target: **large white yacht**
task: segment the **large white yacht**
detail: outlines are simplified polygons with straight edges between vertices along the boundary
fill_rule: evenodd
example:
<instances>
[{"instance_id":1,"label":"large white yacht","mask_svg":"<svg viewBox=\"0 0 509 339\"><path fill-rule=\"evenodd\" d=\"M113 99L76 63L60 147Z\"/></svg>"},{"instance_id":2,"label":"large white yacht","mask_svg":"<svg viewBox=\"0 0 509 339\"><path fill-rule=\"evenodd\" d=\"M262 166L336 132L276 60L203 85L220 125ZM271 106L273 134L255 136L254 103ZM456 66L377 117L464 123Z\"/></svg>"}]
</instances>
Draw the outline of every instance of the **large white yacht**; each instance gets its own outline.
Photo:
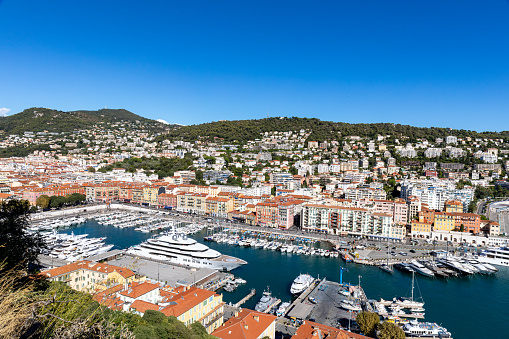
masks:
<instances>
[{"instance_id":1,"label":"large white yacht","mask_svg":"<svg viewBox=\"0 0 509 339\"><path fill-rule=\"evenodd\" d=\"M311 275L307 274L300 274L293 282L291 286L290 292L293 294L297 294L301 293L305 290L313 283L314 279Z\"/></svg>"},{"instance_id":2,"label":"large white yacht","mask_svg":"<svg viewBox=\"0 0 509 339\"><path fill-rule=\"evenodd\" d=\"M191 238L188 238L185 234L169 233L165 233L157 237L149 239L147 241L128 249L127 253L137 256L150 258L158 260L167 261L178 264L195 267L204 267L221 270L225 270L229 271L236 268L241 265L248 263L238 258L222 254L202 244Z\"/></svg>"},{"instance_id":3,"label":"large white yacht","mask_svg":"<svg viewBox=\"0 0 509 339\"><path fill-rule=\"evenodd\" d=\"M481 252L477 258L478 262L502 266L509 266L509 248L505 247L493 247L485 250Z\"/></svg>"}]
</instances>

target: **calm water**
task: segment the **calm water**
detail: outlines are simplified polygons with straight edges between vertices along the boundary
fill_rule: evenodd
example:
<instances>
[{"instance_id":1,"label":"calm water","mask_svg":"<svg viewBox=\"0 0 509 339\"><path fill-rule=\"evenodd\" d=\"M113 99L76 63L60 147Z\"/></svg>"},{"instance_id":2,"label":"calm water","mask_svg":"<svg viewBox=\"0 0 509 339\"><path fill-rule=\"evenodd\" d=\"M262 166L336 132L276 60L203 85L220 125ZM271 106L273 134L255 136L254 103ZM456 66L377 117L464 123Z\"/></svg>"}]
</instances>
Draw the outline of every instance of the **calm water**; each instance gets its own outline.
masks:
<instances>
[{"instance_id":1,"label":"calm water","mask_svg":"<svg viewBox=\"0 0 509 339\"><path fill-rule=\"evenodd\" d=\"M204 231L193 237L197 240L222 253L238 257L248 261L248 264L233 270L233 274L247 280L247 285L241 285L234 293L222 292L225 301L235 303L248 294L251 288L256 288L257 294L242 306L253 309L263 290L269 286L272 293L283 301L290 301L292 297L289 291L293 279L301 273L308 273L315 277L325 277L330 280L339 281L339 269L341 265L349 270L343 273L343 281L358 284L360 274L362 286L370 299L390 299L396 296L410 296L411 275L395 270L393 277L377 268L354 264L345 264L341 258L328 258L290 254L260 249L237 247L225 244L203 242ZM468 278L456 278L447 280L426 278L421 276L416 276L416 287L414 293L418 298L420 294L425 301L426 321L440 323L451 332L455 339L472 338L509 338L507 328L509 324L508 313L506 309L509 304L509 268L502 268L495 276L484 276L478 275ZM83 225L61 231L66 233L87 234L92 237L106 236L109 243L120 249L135 245L149 238L151 234L138 232L131 228L121 229L110 226L101 226L92 220Z\"/></svg>"}]
</instances>

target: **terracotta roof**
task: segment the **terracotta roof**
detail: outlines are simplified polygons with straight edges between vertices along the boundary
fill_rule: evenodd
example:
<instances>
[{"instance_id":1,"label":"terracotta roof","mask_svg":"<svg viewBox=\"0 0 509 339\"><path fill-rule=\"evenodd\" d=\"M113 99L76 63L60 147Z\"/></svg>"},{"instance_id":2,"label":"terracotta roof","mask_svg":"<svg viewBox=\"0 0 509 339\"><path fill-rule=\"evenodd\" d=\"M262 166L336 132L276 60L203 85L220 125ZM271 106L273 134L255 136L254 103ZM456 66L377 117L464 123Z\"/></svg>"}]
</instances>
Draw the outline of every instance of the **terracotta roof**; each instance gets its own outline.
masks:
<instances>
[{"instance_id":1,"label":"terracotta roof","mask_svg":"<svg viewBox=\"0 0 509 339\"><path fill-rule=\"evenodd\" d=\"M193 307L197 305L213 295L215 295L215 292L197 288L193 287L185 291L177 294L172 297L167 298L168 302L172 303L160 311L167 316L173 316L177 317L184 313Z\"/></svg>"},{"instance_id":2,"label":"terracotta roof","mask_svg":"<svg viewBox=\"0 0 509 339\"><path fill-rule=\"evenodd\" d=\"M140 300L136 300L131 304L130 308L131 310L135 310L141 313L145 313L148 309L149 310L159 311L159 306L155 304L148 302Z\"/></svg>"},{"instance_id":3,"label":"terracotta roof","mask_svg":"<svg viewBox=\"0 0 509 339\"><path fill-rule=\"evenodd\" d=\"M276 320L276 316L255 311L247 309L243 309L236 317L231 318L220 327L213 332L212 335L223 339L256 339Z\"/></svg>"},{"instance_id":4,"label":"terracotta roof","mask_svg":"<svg viewBox=\"0 0 509 339\"><path fill-rule=\"evenodd\" d=\"M304 321L304 323L300 326L296 332L291 338L294 339L334 339L367 339L372 338L357 334L340 329L316 323L308 321Z\"/></svg>"},{"instance_id":5,"label":"terracotta roof","mask_svg":"<svg viewBox=\"0 0 509 339\"><path fill-rule=\"evenodd\" d=\"M82 260L84 261L79 261L66 265L48 270L40 273L48 277L53 277L83 269L104 273L111 273L117 271L122 277L127 278L135 275L134 272L129 269L121 267L103 263L98 263L86 260Z\"/></svg>"},{"instance_id":6,"label":"terracotta roof","mask_svg":"<svg viewBox=\"0 0 509 339\"><path fill-rule=\"evenodd\" d=\"M123 290L125 291L120 292L120 294L131 298L136 299L143 295L160 287L159 284L153 284L149 282L138 283L134 282L133 282L128 290Z\"/></svg>"}]
</instances>

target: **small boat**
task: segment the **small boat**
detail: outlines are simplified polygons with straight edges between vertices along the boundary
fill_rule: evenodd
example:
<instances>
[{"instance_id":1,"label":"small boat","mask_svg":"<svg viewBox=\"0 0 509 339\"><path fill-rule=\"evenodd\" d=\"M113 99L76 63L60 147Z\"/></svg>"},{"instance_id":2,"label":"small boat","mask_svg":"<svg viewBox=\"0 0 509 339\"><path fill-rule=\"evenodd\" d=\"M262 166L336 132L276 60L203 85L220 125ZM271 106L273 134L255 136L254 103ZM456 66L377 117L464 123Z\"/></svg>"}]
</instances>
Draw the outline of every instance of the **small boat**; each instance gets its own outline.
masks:
<instances>
[{"instance_id":1,"label":"small boat","mask_svg":"<svg viewBox=\"0 0 509 339\"><path fill-rule=\"evenodd\" d=\"M313 297L308 297L308 299L311 303L316 304L317 302L315 298Z\"/></svg>"},{"instance_id":2,"label":"small boat","mask_svg":"<svg viewBox=\"0 0 509 339\"><path fill-rule=\"evenodd\" d=\"M276 316L280 317L285 315L287 309L291 304L288 302L283 302L279 307L276 312Z\"/></svg>"},{"instance_id":3,"label":"small boat","mask_svg":"<svg viewBox=\"0 0 509 339\"><path fill-rule=\"evenodd\" d=\"M383 264L379 266L380 269L388 273L393 274L394 270L392 265L384 264Z\"/></svg>"}]
</instances>

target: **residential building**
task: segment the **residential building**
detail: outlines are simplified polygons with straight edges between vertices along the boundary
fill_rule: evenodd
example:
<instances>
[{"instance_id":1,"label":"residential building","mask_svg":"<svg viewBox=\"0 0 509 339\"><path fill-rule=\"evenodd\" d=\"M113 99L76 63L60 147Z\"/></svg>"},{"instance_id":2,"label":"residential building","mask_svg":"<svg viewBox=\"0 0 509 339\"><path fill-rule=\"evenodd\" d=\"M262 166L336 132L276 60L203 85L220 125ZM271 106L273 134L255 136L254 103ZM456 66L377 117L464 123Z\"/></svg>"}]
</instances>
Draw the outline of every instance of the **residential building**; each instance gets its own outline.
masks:
<instances>
[{"instance_id":1,"label":"residential building","mask_svg":"<svg viewBox=\"0 0 509 339\"><path fill-rule=\"evenodd\" d=\"M218 338L225 339L259 339L266 338L275 339L276 316L247 309L242 309L238 314L227 321L219 328L212 332L212 335Z\"/></svg>"}]
</instances>

